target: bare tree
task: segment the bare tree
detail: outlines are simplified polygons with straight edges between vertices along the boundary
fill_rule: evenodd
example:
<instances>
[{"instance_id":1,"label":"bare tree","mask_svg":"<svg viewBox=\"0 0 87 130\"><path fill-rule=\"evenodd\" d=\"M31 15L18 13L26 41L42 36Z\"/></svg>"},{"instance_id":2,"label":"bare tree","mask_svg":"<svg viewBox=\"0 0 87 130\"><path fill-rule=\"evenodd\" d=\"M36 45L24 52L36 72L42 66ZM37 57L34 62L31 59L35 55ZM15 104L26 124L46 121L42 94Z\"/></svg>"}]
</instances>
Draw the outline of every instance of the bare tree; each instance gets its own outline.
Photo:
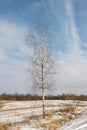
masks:
<instances>
[{"instance_id":1,"label":"bare tree","mask_svg":"<svg viewBox=\"0 0 87 130\"><path fill-rule=\"evenodd\" d=\"M38 35L34 35L36 34L31 31L28 34L28 39L30 47L32 46L33 50L33 55L31 57L31 71L30 71L32 75L32 80L33 86L37 89L41 89L42 93L42 102L43 106L42 104L43 110L43 118L45 118L45 89L48 89L49 90L52 85L52 79L54 68L53 70L54 66L54 59L52 55L52 51L51 46L48 41L47 38L47 28L45 26L41 26L40 30Z\"/></svg>"}]
</instances>

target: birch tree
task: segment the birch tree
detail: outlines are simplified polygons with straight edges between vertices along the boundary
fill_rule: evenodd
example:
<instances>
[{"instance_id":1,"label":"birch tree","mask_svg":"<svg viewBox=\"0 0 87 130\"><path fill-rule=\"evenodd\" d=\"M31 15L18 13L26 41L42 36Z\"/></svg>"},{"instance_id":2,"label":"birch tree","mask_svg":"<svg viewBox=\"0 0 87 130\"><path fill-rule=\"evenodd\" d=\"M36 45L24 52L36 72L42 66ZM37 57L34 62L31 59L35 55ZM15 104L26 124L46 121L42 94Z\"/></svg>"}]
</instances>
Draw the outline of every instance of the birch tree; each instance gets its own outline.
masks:
<instances>
[{"instance_id":1,"label":"birch tree","mask_svg":"<svg viewBox=\"0 0 87 130\"><path fill-rule=\"evenodd\" d=\"M35 32L31 31L29 31L28 36L28 45L30 45L30 47L31 47L33 51L33 55L31 57L31 67L30 71L32 78L33 87L35 87L37 89L41 89L42 95L42 102L43 114L43 118L45 118L45 94L46 90L49 90L52 86L53 80L52 80L54 68L54 60L52 52L52 48L50 44L47 39L47 29L45 27L41 27L41 31L37 34Z\"/></svg>"}]
</instances>

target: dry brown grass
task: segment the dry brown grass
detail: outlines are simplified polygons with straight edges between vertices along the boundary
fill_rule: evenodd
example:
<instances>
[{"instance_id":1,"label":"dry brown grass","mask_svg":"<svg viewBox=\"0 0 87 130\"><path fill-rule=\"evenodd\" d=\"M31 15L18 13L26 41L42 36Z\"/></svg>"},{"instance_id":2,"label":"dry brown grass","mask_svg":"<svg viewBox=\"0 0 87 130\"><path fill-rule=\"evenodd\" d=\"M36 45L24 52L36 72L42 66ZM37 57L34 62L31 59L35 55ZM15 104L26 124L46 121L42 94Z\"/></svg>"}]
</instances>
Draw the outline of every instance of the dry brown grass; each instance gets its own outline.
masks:
<instances>
[{"instance_id":1,"label":"dry brown grass","mask_svg":"<svg viewBox=\"0 0 87 130\"><path fill-rule=\"evenodd\" d=\"M51 112L47 111L45 113L45 118L47 119L51 119L54 115L54 113L50 111Z\"/></svg>"},{"instance_id":2,"label":"dry brown grass","mask_svg":"<svg viewBox=\"0 0 87 130\"><path fill-rule=\"evenodd\" d=\"M68 104L64 106L60 109L61 114L60 117L61 115L60 119L56 113L56 111L52 112L54 111L45 111L45 119L43 119L42 115L35 115L31 114L33 115L31 116L24 117L24 121L19 123L18 122L13 124L13 127L17 126L15 127L17 128L15 129L20 130L21 124L22 123L29 125L30 125L34 128L35 128L39 129L40 127L44 129L42 130L55 130L60 127L61 127L62 123L69 121L71 119L73 119L69 117L72 116L74 114L76 115L77 106L70 104ZM12 125L8 123L0 123L0 130L10 130L8 129L12 127Z\"/></svg>"},{"instance_id":3,"label":"dry brown grass","mask_svg":"<svg viewBox=\"0 0 87 130\"><path fill-rule=\"evenodd\" d=\"M63 114L62 117L63 117L62 120L64 122L66 122L70 120L69 116L67 114Z\"/></svg>"},{"instance_id":4,"label":"dry brown grass","mask_svg":"<svg viewBox=\"0 0 87 130\"><path fill-rule=\"evenodd\" d=\"M28 124L32 126L33 128L37 128L37 129L41 127L42 128L44 129L42 130L55 130L60 127L61 127L62 123L67 122L71 119L70 118L69 116L73 114L71 113L74 113L76 109L75 107L70 104L71 105L67 105L62 108L61 108L60 112L61 110L62 114L60 118L59 117L55 117L55 113L51 111L46 111L45 114L45 119L43 119L43 118L40 114L40 116L31 115L33 116L27 117L25 119L26 124ZM34 120L36 122L31 122ZM70 115L66 114L69 113L70 113Z\"/></svg>"},{"instance_id":5,"label":"dry brown grass","mask_svg":"<svg viewBox=\"0 0 87 130\"><path fill-rule=\"evenodd\" d=\"M15 128L16 126L16 130L20 130L21 124L21 122L14 122L16 123L12 123L14 124L11 126Z\"/></svg>"},{"instance_id":6,"label":"dry brown grass","mask_svg":"<svg viewBox=\"0 0 87 130\"><path fill-rule=\"evenodd\" d=\"M0 110L2 110L3 105L4 107L5 102L4 101L0 101Z\"/></svg>"},{"instance_id":7,"label":"dry brown grass","mask_svg":"<svg viewBox=\"0 0 87 130\"><path fill-rule=\"evenodd\" d=\"M42 115L32 115L28 117L30 120L34 120L33 119L38 121L43 119Z\"/></svg>"},{"instance_id":8,"label":"dry brown grass","mask_svg":"<svg viewBox=\"0 0 87 130\"><path fill-rule=\"evenodd\" d=\"M40 127L45 129L46 130L47 128L47 123L40 123Z\"/></svg>"},{"instance_id":9,"label":"dry brown grass","mask_svg":"<svg viewBox=\"0 0 87 130\"><path fill-rule=\"evenodd\" d=\"M0 123L0 130L9 130L9 129L11 126L11 124L9 123Z\"/></svg>"},{"instance_id":10,"label":"dry brown grass","mask_svg":"<svg viewBox=\"0 0 87 130\"><path fill-rule=\"evenodd\" d=\"M0 103L0 110L3 106L3 103Z\"/></svg>"},{"instance_id":11,"label":"dry brown grass","mask_svg":"<svg viewBox=\"0 0 87 130\"><path fill-rule=\"evenodd\" d=\"M58 119L54 119L53 122L52 120L50 124L52 125L49 125L48 130L55 130L60 127L61 127L62 123L65 122L69 121L69 117L68 119L67 115L63 115L62 118Z\"/></svg>"},{"instance_id":12,"label":"dry brown grass","mask_svg":"<svg viewBox=\"0 0 87 130\"><path fill-rule=\"evenodd\" d=\"M44 129L42 130L55 130L61 126L63 122L65 122L69 121L69 117L65 114L62 115L61 118L59 118L55 119L54 114L53 112L46 111L45 115L46 113L45 118L44 120L41 115L40 117L38 116L32 116L31 120L33 119L37 121L35 123L33 122L34 123L31 122L31 126L35 128L39 128L40 127Z\"/></svg>"},{"instance_id":13,"label":"dry brown grass","mask_svg":"<svg viewBox=\"0 0 87 130\"><path fill-rule=\"evenodd\" d=\"M51 124L48 128L48 130L55 130L59 127L57 125L53 124Z\"/></svg>"},{"instance_id":14,"label":"dry brown grass","mask_svg":"<svg viewBox=\"0 0 87 130\"><path fill-rule=\"evenodd\" d=\"M76 107L74 105L70 104L66 105L60 109L60 112L65 113L75 113L76 111Z\"/></svg>"},{"instance_id":15,"label":"dry brown grass","mask_svg":"<svg viewBox=\"0 0 87 130\"><path fill-rule=\"evenodd\" d=\"M12 123L0 123L0 130L9 130L10 129L11 130L12 126L13 127L15 128L16 126L16 130L20 130L21 124L20 122L16 122L14 123L10 124Z\"/></svg>"},{"instance_id":16,"label":"dry brown grass","mask_svg":"<svg viewBox=\"0 0 87 130\"><path fill-rule=\"evenodd\" d=\"M30 117L24 117L24 123L28 125L32 124L31 123L30 119L28 118Z\"/></svg>"},{"instance_id":17,"label":"dry brown grass","mask_svg":"<svg viewBox=\"0 0 87 130\"><path fill-rule=\"evenodd\" d=\"M62 117L61 119L56 119L51 122L51 124L53 124L57 126L57 128L61 126L61 124L63 121Z\"/></svg>"}]
</instances>

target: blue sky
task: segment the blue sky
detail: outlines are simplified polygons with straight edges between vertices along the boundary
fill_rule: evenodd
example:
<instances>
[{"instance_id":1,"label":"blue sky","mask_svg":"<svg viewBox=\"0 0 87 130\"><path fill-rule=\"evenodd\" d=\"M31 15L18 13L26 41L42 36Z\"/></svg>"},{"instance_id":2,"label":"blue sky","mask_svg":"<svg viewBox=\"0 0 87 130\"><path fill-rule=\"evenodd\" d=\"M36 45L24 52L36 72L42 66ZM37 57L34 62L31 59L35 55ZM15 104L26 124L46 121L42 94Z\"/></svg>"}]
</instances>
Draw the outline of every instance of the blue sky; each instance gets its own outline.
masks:
<instances>
[{"instance_id":1,"label":"blue sky","mask_svg":"<svg viewBox=\"0 0 87 130\"><path fill-rule=\"evenodd\" d=\"M28 54L31 54L32 52L31 48L27 48L25 44L26 40L27 32L30 28L36 31L37 31L37 25L41 18L42 19L49 29L50 33L50 40L52 44L56 58L57 64L56 69L59 73L55 76L56 80L56 81L55 85L57 89L54 93L58 94L65 93L87 94L87 78L86 80L87 74L87 29L87 1L85 0L31 0L0 0L0 93L16 93L14 92L22 93L26 93L31 92L31 85L30 78L27 73L26 69L28 65Z\"/></svg>"}]
</instances>

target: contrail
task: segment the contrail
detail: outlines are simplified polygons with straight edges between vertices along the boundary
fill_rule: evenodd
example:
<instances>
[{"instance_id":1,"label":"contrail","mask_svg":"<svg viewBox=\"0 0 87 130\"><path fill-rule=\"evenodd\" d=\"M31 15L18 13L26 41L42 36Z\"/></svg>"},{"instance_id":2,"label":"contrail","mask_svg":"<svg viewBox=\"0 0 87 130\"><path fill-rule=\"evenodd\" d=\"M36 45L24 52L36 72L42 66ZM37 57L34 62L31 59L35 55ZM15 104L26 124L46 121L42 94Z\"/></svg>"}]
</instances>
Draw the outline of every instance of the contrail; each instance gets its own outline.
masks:
<instances>
[{"instance_id":1,"label":"contrail","mask_svg":"<svg viewBox=\"0 0 87 130\"><path fill-rule=\"evenodd\" d=\"M66 13L67 17L66 15L67 19L66 17L67 25L66 23L67 28L66 26L67 30L66 30L68 42L71 42L69 43L71 52L74 52L76 55L76 53L80 53L80 45L81 41L79 36L78 33L77 28L75 23L74 14L72 3L72 0L66 0L65 9L66 7Z\"/></svg>"}]
</instances>

